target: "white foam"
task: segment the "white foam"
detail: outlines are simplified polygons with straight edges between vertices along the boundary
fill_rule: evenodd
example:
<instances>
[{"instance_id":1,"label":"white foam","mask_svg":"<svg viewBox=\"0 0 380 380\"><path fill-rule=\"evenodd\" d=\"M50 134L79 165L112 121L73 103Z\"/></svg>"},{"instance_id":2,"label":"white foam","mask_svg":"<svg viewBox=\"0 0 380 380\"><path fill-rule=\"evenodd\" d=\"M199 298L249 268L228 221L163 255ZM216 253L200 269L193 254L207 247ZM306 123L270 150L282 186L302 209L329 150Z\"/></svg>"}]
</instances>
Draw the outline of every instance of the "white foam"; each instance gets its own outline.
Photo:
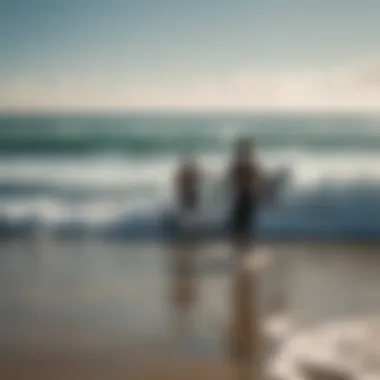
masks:
<instances>
[{"instance_id":1,"label":"white foam","mask_svg":"<svg viewBox=\"0 0 380 380\"><path fill-rule=\"evenodd\" d=\"M0 164L0 183L24 186L42 185L65 189L65 188L89 190L126 190L141 186L151 187L155 189L168 189L176 164L175 156L147 161L132 160L123 158L115 159L92 160L86 159L76 161L66 160L58 160L48 161L41 159L28 160L20 159ZM296 186L307 187L314 186L327 181L346 184L351 181L365 180L372 182L380 182L380 153L357 152L353 153L313 153L295 149L273 152L263 152L262 159L265 166L269 168L286 167L292 172L292 177ZM208 171L222 175L223 171L227 164L229 158L225 155L208 155L199 158L201 162Z\"/></svg>"},{"instance_id":2,"label":"white foam","mask_svg":"<svg viewBox=\"0 0 380 380\"><path fill-rule=\"evenodd\" d=\"M269 154L264 155L265 160L269 166L284 166L291 170L294 185L303 188L317 186L326 182L345 185L351 182L364 181L376 183L380 183L380 153L374 153L363 152L351 153L312 153L296 150L292 151L286 151Z\"/></svg>"},{"instance_id":3,"label":"white foam","mask_svg":"<svg viewBox=\"0 0 380 380\"><path fill-rule=\"evenodd\" d=\"M91 227L104 226L142 214L148 222L157 216L160 203L170 199L171 178L176 162L175 157L164 157L149 161L145 160L131 160L130 158L110 156L96 159L64 160L47 161L42 159L27 160L19 158L10 162L0 164L0 183L7 184L56 186L60 190L68 189L81 190L84 196L79 199L65 198L60 192L56 193L30 196L26 195L3 198L0 202L0 215L10 221L17 223L28 220L33 220L46 226L63 224L78 223ZM264 166L270 170L281 166L292 170L291 191L304 193L311 190L316 191L325 185L343 187L357 184L361 181L380 188L380 153L359 152L355 153L331 153L327 154L306 152L298 149L261 153ZM200 157L203 167L215 177L222 177L228 162L228 155L207 155ZM211 206L206 208L208 212L215 211L215 219L221 220L225 212L219 206L213 211ZM310 222L308 213L302 214L302 209L297 211L304 224ZM284 218L288 225L297 222L293 214ZM104 191L102 197L91 196L94 190ZM140 191L140 186L147 186L148 191ZM121 193L121 197L114 197L115 190ZM335 205L339 205L339 197L333 200ZM209 200L220 205L221 201ZM222 186L220 180L215 186ZM213 194L206 199L215 198ZM360 218L366 218L364 213Z\"/></svg>"},{"instance_id":4,"label":"white foam","mask_svg":"<svg viewBox=\"0 0 380 380\"><path fill-rule=\"evenodd\" d=\"M93 189L119 188L123 189L130 186L138 186L155 184L157 185L166 183L170 180L175 164L174 160L155 160L152 162L132 162L128 160L102 161L83 160L73 161L68 160L56 161L47 161L43 159L30 161L23 159L19 159L12 162L4 163L0 165L0 183L7 184L12 184L24 186L33 185L42 185L60 187L64 188L71 187L80 188L87 187Z\"/></svg>"}]
</instances>

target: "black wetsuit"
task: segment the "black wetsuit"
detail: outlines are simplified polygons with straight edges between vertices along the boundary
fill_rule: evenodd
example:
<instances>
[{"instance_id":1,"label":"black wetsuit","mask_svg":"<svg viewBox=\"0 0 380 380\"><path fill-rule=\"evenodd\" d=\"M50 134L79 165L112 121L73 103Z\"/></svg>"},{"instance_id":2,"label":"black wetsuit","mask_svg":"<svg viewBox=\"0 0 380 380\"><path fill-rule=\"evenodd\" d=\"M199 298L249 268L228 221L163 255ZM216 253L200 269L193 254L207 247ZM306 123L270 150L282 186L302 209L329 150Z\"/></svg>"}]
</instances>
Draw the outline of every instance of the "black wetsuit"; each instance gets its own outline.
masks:
<instances>
[{"instance_id":1,"label":"black wetsuit","mask_svg":"<svg viewBox=\"0 0 380 380\"><path fill-rule=\"evenodd\" d=\"M175 187L176 197L176 201L179 213L172 226L171 233L174 238L184 242L189 241L193 241L197 236L198 231L194 227L190 227L182 224L182 220L186 220L186 216L190 215L197 210L199 203L199 176L196 168L190 167L184 167L177 174Z\"/></svg>"},{"instance_id":2,"label":"black wetsuit","mask_svg":"<svg viewBox=\"0 0 380 380\"><path fill-rule=\"evenodd\" d=\"M250 234L252 225L255 219L258 203L258 170L250 163L243 163L245 162L235 164L231 171L231 178L233 189L233 201L231 217L231 231L233 236L245 236Z\"/></svg>"},{"instance_id":3,"label":"black wetsuit","mask_svg":"<svg viewBox=\"0 0 380 380\"><path fill-rule=\"evenodd\" d=\"M198 177L198 173L194 170L186 169L180 173L177 179L177 197L178 203L182 211L186 212L189 211L194 211L198 206L199 200Z\"/></svg>"}]
</instances>

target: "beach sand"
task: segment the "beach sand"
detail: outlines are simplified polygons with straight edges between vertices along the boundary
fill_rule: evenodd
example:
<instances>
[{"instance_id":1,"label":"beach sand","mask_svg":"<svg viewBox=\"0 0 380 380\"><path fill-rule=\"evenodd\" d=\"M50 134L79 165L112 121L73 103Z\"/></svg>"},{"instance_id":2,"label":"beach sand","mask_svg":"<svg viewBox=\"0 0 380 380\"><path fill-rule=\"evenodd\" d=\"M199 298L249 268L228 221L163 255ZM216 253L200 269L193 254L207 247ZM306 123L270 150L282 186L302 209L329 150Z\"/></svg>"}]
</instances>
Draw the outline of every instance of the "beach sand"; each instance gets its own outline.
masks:
<instances>
[{"instance_id":1,"label":"beach sand","mask_svg":"<svg viewBox=\"0 0 380 380\"><path fill-rule=\"evenodd\" d=\"M380 288L380 257L376 255L378 247L361 245L296 243L259 245L256 250L267 263L254 275L251 268L241 268L230 258L228 246L222 245L202 247L196 255L182 254L182 264L173 255L173 251L158 245L134 245L122 243L104 243L97 241L63 241L35 240L2 242L0 258L0 378L20 380L153 379L249 379L251 374L246 369L258 349L260 355L273 358L283 342L291 338L291 333L333 320L380 312L380 300L377 295ZM262 328L258 334L256 321ZM285 323L269 323L281 320Z\"/></svg>"}]
</instances>

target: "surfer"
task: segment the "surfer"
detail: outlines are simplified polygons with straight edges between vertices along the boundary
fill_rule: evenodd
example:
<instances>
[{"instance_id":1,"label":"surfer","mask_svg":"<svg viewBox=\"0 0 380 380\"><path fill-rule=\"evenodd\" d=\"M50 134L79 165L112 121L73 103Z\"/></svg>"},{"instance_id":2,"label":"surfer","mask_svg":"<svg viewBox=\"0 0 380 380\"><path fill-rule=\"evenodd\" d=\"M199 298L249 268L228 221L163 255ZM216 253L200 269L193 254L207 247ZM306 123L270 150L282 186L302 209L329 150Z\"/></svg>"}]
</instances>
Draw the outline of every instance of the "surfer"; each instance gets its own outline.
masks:
<instances>
[{"instance_id":1,"label":"surfer","mask_svg":"<svg viewBox=\"0 0 380 380\"><path fill-rule=\"evenodd\" d=\"M200 172L198 166L193 159L186 159L180 166L177 172L175 179L175 184L177 204L181 212L185 213L190 211L194 211L197 209L199 201L199 192Z\"/></svg>"},{"instance_id":2,"label":"surfer","mask_svg":"<svg viewBox=\"0 0 380 380\"><path fill-rule=\"evenodd\" d=\"M258 162L254 147L254 142L246 138L242 138L237 141L233 161L228 173L228 178L229 186L232 192L232 208L230 216L230 225L233 242L238 250L238 253L242 254L247 253L251 242L251 234L254 233L254 227L260 194L264 178L263 172Z\"/></svg>"},{"instance_id":3,"label":"surfer","mask_svg":"<svg viewBox=\"0 0 380 380\"><path fill-rule=\"evenodd\" d=\"M197 224L196 220L197 212L199 211L200 201L200 186L201 176L200 169L195 161L190 158L186 158L180 165L175 176L174 183L174 187L177 212L177 221L180 227L181 235L183 238L183 233L187 236L194 238L194 228Z\"/></svg>"}]
</instances>

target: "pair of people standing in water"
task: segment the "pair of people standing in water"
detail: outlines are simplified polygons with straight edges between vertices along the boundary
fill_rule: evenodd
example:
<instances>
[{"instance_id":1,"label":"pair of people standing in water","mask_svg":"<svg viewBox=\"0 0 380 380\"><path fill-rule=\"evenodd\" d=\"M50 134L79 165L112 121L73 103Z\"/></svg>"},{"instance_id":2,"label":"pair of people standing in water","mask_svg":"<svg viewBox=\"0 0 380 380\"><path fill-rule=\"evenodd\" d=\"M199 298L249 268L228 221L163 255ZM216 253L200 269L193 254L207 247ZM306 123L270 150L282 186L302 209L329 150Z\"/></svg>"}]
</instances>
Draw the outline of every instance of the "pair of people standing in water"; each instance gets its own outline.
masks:
<instances>
[{"instance_id":1,"label":"pair of people standing in water","mask_svg":"<svg viewBox=\"0 0 380 380\"><path fill-rule=\"evenodd\" d=\"M243 253L247 252L250 246L252 231L251 227L255 222L256 213L260 194L263 183L264 177L256 156L255 149L253 141L246 139L239 139L236 144L234 156L230 167L227 174L227 185L232 197L232 207L229 217L229 231L233 242L239 253ZM198 208L200 201L200 189L201 173L196 163L192 161L188 161L181 166L176 176L176 181L175 186L176 190L177 202L180 207L182 213L192 212Z\"/></svg>"}]
</instances>

